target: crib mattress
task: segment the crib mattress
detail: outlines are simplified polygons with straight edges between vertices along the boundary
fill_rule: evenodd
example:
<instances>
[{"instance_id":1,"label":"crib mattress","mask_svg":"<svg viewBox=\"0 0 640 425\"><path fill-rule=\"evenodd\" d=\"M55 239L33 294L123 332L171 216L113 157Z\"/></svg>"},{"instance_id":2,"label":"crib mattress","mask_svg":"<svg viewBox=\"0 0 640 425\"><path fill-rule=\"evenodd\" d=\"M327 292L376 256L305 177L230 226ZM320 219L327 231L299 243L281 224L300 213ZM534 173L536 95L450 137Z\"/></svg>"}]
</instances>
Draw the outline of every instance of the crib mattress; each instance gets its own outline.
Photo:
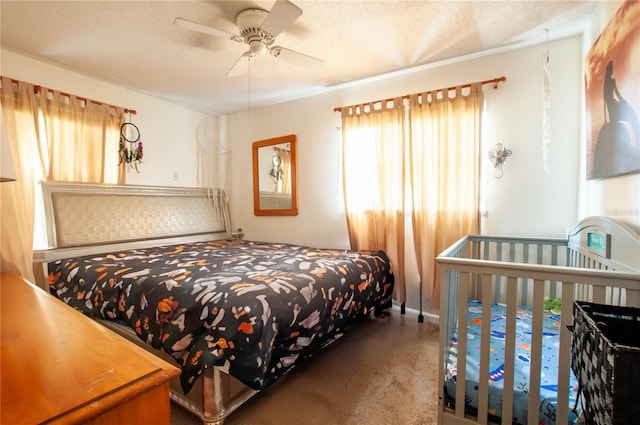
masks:
<instances>
[{"instance_id":1,"label":"crib mattress","mask_svg":"<svg viewBox=\"0 0 640 425\"><path fill-rule=\"evenodd\" d=\"M557 381L560 316L549 312L545 312L543 322L543 339L540 392L540 424L551 425L555 424L557 393ZM527 423L527 411L529 387L529 370L531 355L532 310L527 307L517 307L516 334L513 423L523 425ZM506 306L501 304L493 304L491 308L491 341L489 375L489 414L501 418L502 406L502 392L504 380L504 362L506 319ZM482 302L473 300L468 302L466 386L465 390L467 407L478 409L478 389L480 354ZM456 328L449 352L446 381L447 396L454 397L457 373L457 352L458 330ZM577 393L577 381L571 372L569 401L572 408L575 404ZM571 425L577 421L576 414L570 410L569 418Z\"/></svg>"}]
</instances>

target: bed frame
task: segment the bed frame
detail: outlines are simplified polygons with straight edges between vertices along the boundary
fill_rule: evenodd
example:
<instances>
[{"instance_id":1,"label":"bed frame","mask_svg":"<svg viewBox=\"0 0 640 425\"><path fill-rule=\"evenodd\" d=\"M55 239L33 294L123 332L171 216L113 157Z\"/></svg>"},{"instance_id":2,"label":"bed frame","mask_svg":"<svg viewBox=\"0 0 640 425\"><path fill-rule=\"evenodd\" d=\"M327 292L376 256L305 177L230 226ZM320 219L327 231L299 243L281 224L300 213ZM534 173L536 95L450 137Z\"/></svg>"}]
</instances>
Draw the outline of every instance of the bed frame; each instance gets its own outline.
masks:
<instances>
[{"instance_id":1,"label":"bed frame","mask_svg":"<svg viewBox=\"0 0 640 425\"><path fill-rule=\"evenodd\" d=\"M517 304L529 306L534 310L533 320L528 408L528 424L539 423L540 385L540 355L542 343L542 312L545 297L562 298L556 424L568 424L572 313L574 299L614 305L640 306L640 235L627 226L605 217L592 217L583 220L569 232L567 239L468 236L461 239L436 258L441 270L441 289L438 424L481 424L492 423L488 411L488 385L489 343L481 344L478 412L465 411L465 403L455 403L455 408L448 407L445 391L445 378L449 348L457 323L467 323L467 301L473 299L481 300L484 306L494 302L506 303L508 315L506 326L505 381L502 396L503 401L502 424L511 424L513 400L513 379L515 340L515 313ZM458 334L458 348L457 383L465 382L467 339L465 331ZM490 330L490 309L483 309L481 339L488 342ZM465 400L465 385L457 384L455 400Z\"/></svg>"},{"instance_id":2,"label":"bed frame","mask_svg":"<svg viewBox=\"0 0 640 425\"><path fill-rule=\"evenodd\" d=\"M34 252L34 270L37 282L42 288L48 291L47 274L47 263L65 258L161 245L225 239L231 238L229 214L225 192L194 188L92 184L60 182L42 182L43 196L47 222L47 237L51 248ZM183 394L178 377L171 382L171 399L200 417L204 424L220 425L228 415L258 392L242 384L217 366L204 372L187 396ZM174 364L175 360L168 355L143 343L130 328L102 320L103 324L140 346Z\"/></svg>"}]
</instances>

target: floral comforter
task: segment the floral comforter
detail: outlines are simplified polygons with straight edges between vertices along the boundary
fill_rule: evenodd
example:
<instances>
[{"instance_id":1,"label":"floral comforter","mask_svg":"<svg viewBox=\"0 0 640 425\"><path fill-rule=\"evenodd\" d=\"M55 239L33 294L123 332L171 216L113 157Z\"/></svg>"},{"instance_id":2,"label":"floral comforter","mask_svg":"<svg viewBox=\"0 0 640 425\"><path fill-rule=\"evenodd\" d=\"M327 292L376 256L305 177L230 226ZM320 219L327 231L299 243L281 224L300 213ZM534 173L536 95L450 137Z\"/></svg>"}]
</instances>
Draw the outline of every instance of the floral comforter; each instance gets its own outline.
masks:
<instances>
[{"instance_id":1,"label":"floral comforter","mask_svg":"<svg viewBox=\"0 0 640 425\"><path fill-rule=\"evenodd\" d=\"M143 341L172 355L182 367L181 383L186 394L204 369L218 365L253 389L263 389L319 348L341 336L347 326L377 310L390 307L394 281L390 261L384 252L359 252L317 249L300 246L242 241L212 241L157 247L61 260L49 265L49 281L51 293L88 316L123 321L132 328Z\"/></svg>"}]
</instances>

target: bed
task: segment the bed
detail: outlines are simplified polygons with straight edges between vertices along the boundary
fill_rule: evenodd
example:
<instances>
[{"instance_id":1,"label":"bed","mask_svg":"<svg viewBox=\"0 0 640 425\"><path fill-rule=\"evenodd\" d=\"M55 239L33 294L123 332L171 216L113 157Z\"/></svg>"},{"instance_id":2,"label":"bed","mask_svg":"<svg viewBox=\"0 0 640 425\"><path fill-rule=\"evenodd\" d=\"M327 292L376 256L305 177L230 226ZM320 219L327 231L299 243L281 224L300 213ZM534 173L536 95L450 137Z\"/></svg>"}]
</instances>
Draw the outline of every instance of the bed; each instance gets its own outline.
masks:
<instances>
[{"instance_id":1,"label":"bed","mask_svg":"<svg viewBox=\"0 0 640 425\"><path fill-rule=\"evenodd\" d=\"M383 251L358 252L243 240L231 237L226 200L222 192L212 193L204 189L98 185L46 182L44 188L50 242L55 248L35 252L35 260L52 294L61 300L181 367L180 382L172 383L171 398L200 417L205 424L221 424L230 413L258 392L265 389L320 349L338 339L353 325L366 318L388 314L394 282L390 261Z\"/></svg>"},{"instance_id":2,"label":"bed","mask_svg":"<svg viewBox=\"0 0 640 425\"><path fill-rule=\"evenodd\" d=\"M640 235L628 226L605 217L590 217L581 221L569 231L566 239L486 236L469 236L462 238L437 257L441 272L441 286L438 424L571 424L580 421L583 404L571 366L573 300L589 301L601 304L640 306ZM459 324L465 324L466 332L461 332Z\"/></svg>"}]
</instances>

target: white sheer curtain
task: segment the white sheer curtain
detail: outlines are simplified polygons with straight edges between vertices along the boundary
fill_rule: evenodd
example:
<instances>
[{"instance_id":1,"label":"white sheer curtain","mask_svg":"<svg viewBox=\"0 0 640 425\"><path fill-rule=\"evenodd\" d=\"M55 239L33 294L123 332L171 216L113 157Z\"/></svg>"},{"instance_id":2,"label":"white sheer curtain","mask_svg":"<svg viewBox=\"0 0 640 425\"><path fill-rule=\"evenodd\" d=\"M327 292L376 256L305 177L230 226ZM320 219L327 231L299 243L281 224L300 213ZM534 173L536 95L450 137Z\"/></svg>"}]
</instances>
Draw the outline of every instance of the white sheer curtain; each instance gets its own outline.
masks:
<instances>
[{"instance_id":1,"label":"white sheer curtain","mask_svg":"<svg viewBox=\"0 0 640 425\"><path fill-rule=\"evenodd\" d=\"M2 123L2 137L6 137L11 152L16 173L16 181L0 183L0 272L16 271L30 281L34 282L33 265L33 250L32 246L34 223L34 184L43 177L35 165L39 164L37 123L38 119L38 100L32 85L26 84L13 85L10 79L2 78L2 89L0 100L3 118Z\"/></svg>"},{"instance_id":2,"label":"white sheer curtain","mask_svg":"<svg viewBox=\"0 0 640 425\"><path fill-rule=\"evenodd\" d=\"M445 89L411 95L406 107L400 97L393 100L341 108L343 140L342 160L344 198L351 249L384 249L391 259L396 280L395 301L405 304L407 289L405 279L413 272L404 268L416 261L419 279L426 293L421 295L430 310L438 310L440 289L435 257L462 235L479 232L479 196L480 126L483 103L482 84L476 83L467 88ZM412 233L413 246L405 247L405 230ZM374 103L381 103L382 107L375 109ZM419 303L422 311L422 298Z\"/></svg>"},{"instance_id":3,"label":"white sheer curtain","mask_svg":"<svg viewBox=\"0 0 640 425\"><path fill-rule=\"evenodd\" d=\"M46 179L101 183L124 183L124 164L118 167L118 155L120 127L124 119L124 110L67 95L42 87L37 88L30 84L1 77L2 84L0 100L4 124L2 130L8 139L16 170L16 181L0 184L0 190L2 214L0 218L1 265L2 271L17 271L24 277L33 281L33 252L36 186L39 181Z\"/></svg>"},{"instance_id":4,"label":"white sheer curtain","mask_svg":"<svg viewBox=\"0 0 640 425\"><path fill-rule=\"evenodd\" d=\"M106 104L95 104L72 95L63 95L57 91L42 89L39 97L46 137L40 137L40 144L47 147L41 151L46 160L45 174L48 180L86 182L93 183L125 183L126 163L119 164L118 152L121 125L124 121L124 109L110 106Z\"/></svg>"},{"instance_id":5,"label":"white sheer curtain","mask_svg":"<svg viewBox=\"0 0 640 425\"><path fill-rule=\"evenodd\" d=\"M274 148L275 154L280 157L280 162L281 178L276 181L275 185L275 192L284 193L292 193L291 180L291 152L287 149L278 148Z\"/></svg>"},{"instance_id":6,"label":"white sheer curtain","mask_svg":"<svg viewBox=\"0 0 640 425\"><path fill-rule=\"evenodd\" d=\"M373 103L342 108L342 120L343 144L342 148L343 189L347 223L351 247L355 250L384 250L392 260L395 282L394 299L403 304L406 300L406 291L404 278L405 246L404 232L405 222L405 167L404 138L405 134L404 107L401 97L389 102L382 102L382 106L376 110Z\"/></svg>"},{"instance_id":7,"label":"white sheer curtain","mask_svg":"<svg viewBox=\"0 0 640 425\"><path fill-rule=\"evenodd\" d=\"M222 204L227 201L226 197L229 192L230 182L230 176L231 150L224 145L220 139L220 125L219 118L211 116L202 120L199 124L196 132L197 169L198 186L209 189L209 193L215 209L223 214L224 208ZM227 221L226 225L231 225Z\"/></svg>"},{"instance_id":8,"label":"white sheer curtain","mask_svg":"<svg viewBox=\"0 0 640 425\"><path fill-rule=\"evenodd\" d=\"M413 235L419 274L426 297L428 307L439 308L440 295L439 272L435 259L439 253L464 235L479 233L479 196L480 130L483 101L482 84L474 83L465 95L461 87L457 87L451 97L448 89L419 94L410 96L410 112L409 164L413 203L412 214Z\"/></svg>"}]
</instances>

